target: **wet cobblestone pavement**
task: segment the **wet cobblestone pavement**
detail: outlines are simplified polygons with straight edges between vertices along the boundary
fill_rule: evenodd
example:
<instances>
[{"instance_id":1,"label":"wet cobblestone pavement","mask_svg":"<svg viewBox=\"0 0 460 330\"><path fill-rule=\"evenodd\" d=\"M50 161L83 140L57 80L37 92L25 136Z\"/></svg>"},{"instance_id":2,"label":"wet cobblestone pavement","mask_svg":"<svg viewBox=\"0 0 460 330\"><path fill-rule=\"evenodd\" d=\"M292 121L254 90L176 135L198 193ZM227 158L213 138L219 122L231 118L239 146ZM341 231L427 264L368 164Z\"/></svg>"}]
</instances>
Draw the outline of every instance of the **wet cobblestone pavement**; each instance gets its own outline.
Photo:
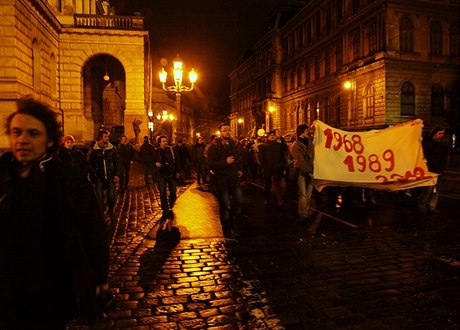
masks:
<instances>
[{"instance_id":1,"label":"wet cobblestone pavement","mask_svg":"<svg viewBox=\"0 0 460 330\"><path fill-rule=\"evenodd\" d=\"M283 210L264 206L262 194L254 189L245 189L245 217L238 223L242 236L237 239L226 239L222 237L186 239L174 245L152 239L148 235L161 215L158 203L158 195L154 186L143 186L141 175L134 169L130 191L118 197L117 218L112 224L110 284L116 295L116 308L106 318L90 329L460 329L460 265L455 264L460 258L460 226L458 222L458 199L440 198L440 208L450 211L423 221L412 219L396 207L370 210L361 208L340 218L357 225L352 227L319 213L313 222L305 226L296 221L295 202L290 202ZM184 186L178 188L178 196L192 187ZM191 211L200 205L188 205ZM177 219L185 227L186 219Z\"/></svg>"}]
</instances>

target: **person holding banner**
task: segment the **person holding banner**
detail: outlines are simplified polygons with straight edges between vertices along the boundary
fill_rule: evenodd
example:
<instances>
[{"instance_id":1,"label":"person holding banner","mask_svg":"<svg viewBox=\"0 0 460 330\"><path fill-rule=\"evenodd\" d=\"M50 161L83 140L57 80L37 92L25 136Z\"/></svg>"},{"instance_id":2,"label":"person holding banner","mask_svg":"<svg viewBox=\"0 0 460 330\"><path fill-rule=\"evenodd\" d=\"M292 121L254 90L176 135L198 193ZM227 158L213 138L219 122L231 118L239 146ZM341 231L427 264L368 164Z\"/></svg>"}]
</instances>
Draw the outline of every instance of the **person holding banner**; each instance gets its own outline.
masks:
<instances>
[{"instance_id":1,"label":"person holding banner","mask_svg":"<svg viewBox=\"0 0 460 330\"><path fill-rule=\"evenodd\" d=\"M298 191L298 210L299 218L302 223L307 221L311 218L310 207L313 189L313 185L312 181L313 175L313 160L314 156L313 147L313 140L314 126L310 127L306 124L301 124L296 128L297 139L291 146L290 151L294 161L294 167L296 167Z\"/></svg>"},{"instance_id":2,"label":"person holding banner","mask_svg":"<svg viewBox=\"0 0 460 330\"><path fill-rule=\"evenodd\" d=\"M445 132L444 128L437 126L432 129L427 137L422 140L422 144L424 156L427 162L428 170L431 172L441 175L445 172L447 166L449 149L447 143L444 142ZM426 215L427 213L434 214L438 214L441 212L437 209L438 195L438 183L433 186L428 186L420 188L421 190L417 198L417 206L418 210L422 215Z\"/></svg>"}]
</instances>

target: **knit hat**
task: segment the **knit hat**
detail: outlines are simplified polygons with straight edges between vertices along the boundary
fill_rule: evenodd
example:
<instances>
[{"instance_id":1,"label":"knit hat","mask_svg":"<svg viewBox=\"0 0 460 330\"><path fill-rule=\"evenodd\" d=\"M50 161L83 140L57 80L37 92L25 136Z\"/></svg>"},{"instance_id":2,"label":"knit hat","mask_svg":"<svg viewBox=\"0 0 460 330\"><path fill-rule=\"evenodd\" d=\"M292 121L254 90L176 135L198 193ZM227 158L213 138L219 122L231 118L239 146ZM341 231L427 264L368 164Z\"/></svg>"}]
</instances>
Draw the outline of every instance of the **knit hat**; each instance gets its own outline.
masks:
<instances>
[{"instance_id":1,"label":"knit hat","mask_svg":"<svg viewBox=\"0 0 460 330\"><path fill-rule=\"evenodd\" d=\"M72 140L75 144L75 138L71 135L67 135L63 137L63 143L64 143L69 140Z\"/></svg>"}]
</instances>

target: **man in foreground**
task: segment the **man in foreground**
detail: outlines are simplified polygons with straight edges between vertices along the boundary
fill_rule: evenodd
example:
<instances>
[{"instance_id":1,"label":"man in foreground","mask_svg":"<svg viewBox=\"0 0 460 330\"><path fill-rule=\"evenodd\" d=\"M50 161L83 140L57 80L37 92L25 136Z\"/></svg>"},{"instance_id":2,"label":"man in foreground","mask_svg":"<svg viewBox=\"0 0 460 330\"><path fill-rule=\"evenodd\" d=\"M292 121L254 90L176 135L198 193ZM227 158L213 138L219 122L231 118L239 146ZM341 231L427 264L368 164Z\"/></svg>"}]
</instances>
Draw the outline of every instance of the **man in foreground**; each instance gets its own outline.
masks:
<instances>
[{"instance_id":1,"label":"man in foreground","mask_svg":"<svg viewBox=\"0 0 460 330\"><path fill-rule=\"evenodd\" d=\"M96 296L107 288L109 254L105 225L91 185L82 173L69 163L56 158L54 154L59 144L61 132L54 112L45 105L31 98L23 98L18 103L18 110L7 117L6 130L12 151L4 153L0 159L0 329L64 329L66 322L77 316L88 321L96 321Z\"/></svg>"},{"instance_id":2,"label":"man in foreground","mask_svg":"<svg viewBox=\"0 0 460 330\"><path fill-rule=\"evenodd\" d=\"M231 138L231 129L229 124L220 124L219 129L221 136L214 141L209 148L208 153L208 165L213 174L213 181L219 202L220 214L220 218L225 236L232 237L239 235L235 228L235 220L242 215L242 200L243 196L240 181L242 174L238 160L237 144Z\"/></svg>"}]
</instances>

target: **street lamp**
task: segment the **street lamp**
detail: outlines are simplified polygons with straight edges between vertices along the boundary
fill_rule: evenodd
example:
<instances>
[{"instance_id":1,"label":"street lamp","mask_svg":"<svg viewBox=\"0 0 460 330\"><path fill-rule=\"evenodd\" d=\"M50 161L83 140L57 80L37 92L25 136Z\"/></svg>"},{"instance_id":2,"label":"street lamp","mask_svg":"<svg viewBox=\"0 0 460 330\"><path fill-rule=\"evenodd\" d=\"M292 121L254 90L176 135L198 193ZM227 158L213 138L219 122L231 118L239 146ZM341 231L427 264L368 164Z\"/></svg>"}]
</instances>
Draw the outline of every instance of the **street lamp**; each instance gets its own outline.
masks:
<instances>
[{"instance_id":1,"label":"street lamp","mask_svg":"<svg viewBox=\"0 0 460 330\"><path fill-rule=\"evenodd\" d=\"M149 119L148 126L150 138L151 143L153 143L153 132L154 128L153 115L153 111L151 110L149 110L147 116L148 114L148 121Z\"/></svg>"},{"instance_id":2,"label":"street lamp","mask_svg":"<svg viewBox=\"0 0 460 330\"><path fill-rule=\"evenodd\" d=\"M181 126L182 122L181 113L181 93L186 92L192 91L197 80L197 74L193 69L189 72L189 76L190 86L186 86L182 84L183 78L183 62L178 55L173 62L173 69L174 85L166 86L167 77L167 73L163 67L159 74L159 79L162 84L163 91L174 93L176 94L177 125L177 132L181 132L182 127Z\"/></svg>"},{"instance_id":3,"label":"street lamp","mask_svg":"<svg viewBox=\"0 0 460 330\"><path fill-rule=\"evenodd\" d=\"M239 139L239 135L241 134L240 125L244 123L244 119L240 117L239 119L238 117L237 124L238 122L237 127L237 134L236 134Z\"/></svg>"}]
</instances>

